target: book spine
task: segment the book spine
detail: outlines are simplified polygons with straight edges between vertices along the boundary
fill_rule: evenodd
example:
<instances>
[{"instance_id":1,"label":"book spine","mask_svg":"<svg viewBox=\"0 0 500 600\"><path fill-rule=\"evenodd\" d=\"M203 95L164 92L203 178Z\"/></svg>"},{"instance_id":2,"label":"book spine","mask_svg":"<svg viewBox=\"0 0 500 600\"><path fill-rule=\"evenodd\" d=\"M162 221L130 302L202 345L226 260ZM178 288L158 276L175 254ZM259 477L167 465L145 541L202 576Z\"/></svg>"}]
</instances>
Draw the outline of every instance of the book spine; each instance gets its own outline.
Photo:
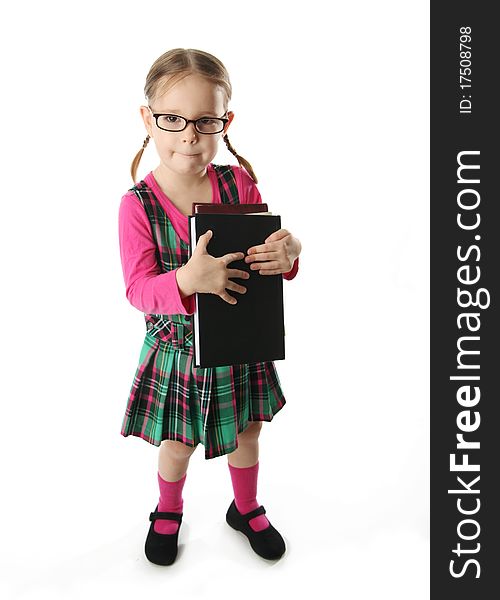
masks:
<instances>
[{"instance_id":1,"label":"book spine","mask_svg":"<svg viewBox=\"0 0 500 600\"><path fill-rule=\"evenodd\" d=\"M190 240L189 247L189 260L192 256L193 250L193 246L191 232L192 228L191 221L193 218L193 217L188 215L188 222L189 242Z\"/></svg>"},{"instance_id":2,"label":"book spine","mask_svg":"<svg viewBox=\"0 0 500 600\"><path fill-rule=\"evenodd\" d=\"M195 292L195 309L191 319L193 328L194 361L194 367L200 367L200 346L199 337L198 304L198 294ZM193 254L193 250L195 247L197 242L196 237L196 215L188 216L188 220L189 238L190 242L189 247L189 258L191 258Z\"/></svg>"}]
</instances>

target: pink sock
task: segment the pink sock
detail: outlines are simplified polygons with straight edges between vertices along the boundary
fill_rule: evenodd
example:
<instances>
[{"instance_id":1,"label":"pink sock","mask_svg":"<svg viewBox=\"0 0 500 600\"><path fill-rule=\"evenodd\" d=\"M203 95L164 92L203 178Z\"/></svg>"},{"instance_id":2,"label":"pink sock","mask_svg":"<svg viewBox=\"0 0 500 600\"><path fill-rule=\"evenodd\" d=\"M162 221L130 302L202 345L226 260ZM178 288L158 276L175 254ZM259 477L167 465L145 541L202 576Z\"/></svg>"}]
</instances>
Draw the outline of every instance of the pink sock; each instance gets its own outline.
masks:
<instances>
[{"instance_id":1,"label":"pink sock","mask_svg":"<svg viewBox=\"0 0 500 600\"><path fill-rule=\"evenodd\" d=\"M163 479L158 471L158 479L160 490L160 496L158 504L158 512L167 512L182 513L183 509L183 505L182 492L187 473L179 480L175 482L170 482ZM159 519L154 522L154 531L161 534L172 534L177 532L179 525L178 521L163 519Z\"/></svg>"},{"instance_id":2,"label":"pink sock","mask_svg":"<svg viewBox=\"0 0 500 600\"><path fill-rule=\"evenodd\" d=\"M259 507L261 505L256 501L259 461L254 466L243 468L235 467L228 463L231 476L235 499L236 507L241 514L245 514ZM259 515L248 522L253 531L261 531L269 526L269 522L265 515Z\"/></svg>"}]
</instances>

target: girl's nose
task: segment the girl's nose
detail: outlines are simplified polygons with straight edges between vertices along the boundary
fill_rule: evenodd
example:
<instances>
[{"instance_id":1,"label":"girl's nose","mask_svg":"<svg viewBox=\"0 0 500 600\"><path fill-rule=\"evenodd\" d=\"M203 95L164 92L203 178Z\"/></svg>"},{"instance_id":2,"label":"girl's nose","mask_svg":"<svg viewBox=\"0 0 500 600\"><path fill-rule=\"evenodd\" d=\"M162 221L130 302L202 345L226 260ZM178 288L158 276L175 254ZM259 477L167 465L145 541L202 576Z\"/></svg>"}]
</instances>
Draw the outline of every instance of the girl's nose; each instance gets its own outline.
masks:
<instances>
[{"instance_id":1,"label":"girl's nose","mask_svg":"<svg viewBox=\"0 0 500 600\"><path fill-rule=\"evenodd\" d=\"M189 123L185 129L183 130L184 138L187 140L192 140L192 139L197 137L197 132L194 123Z\"/></svg>"}]
</instances>

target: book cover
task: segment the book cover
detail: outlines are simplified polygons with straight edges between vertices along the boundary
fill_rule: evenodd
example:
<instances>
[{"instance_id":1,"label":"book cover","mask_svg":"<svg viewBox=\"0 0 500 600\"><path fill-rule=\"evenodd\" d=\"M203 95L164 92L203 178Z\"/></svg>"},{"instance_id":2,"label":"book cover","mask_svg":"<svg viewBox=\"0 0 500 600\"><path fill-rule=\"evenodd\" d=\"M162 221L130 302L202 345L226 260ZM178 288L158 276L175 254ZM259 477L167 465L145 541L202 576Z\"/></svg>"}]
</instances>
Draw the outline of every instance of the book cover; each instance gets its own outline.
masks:
<instances>
[{"instance_id":1,"label":"book cover","mask_svg":"<svg viewBox=\"0 0 500 600\"><path fill-rule=\"evenodd\" d=\"M241 294L232 290L227 290L238 302L232 306L215 293L196 293L196 308L193 318L193 338L195 362L195 367L209 367L285 359L284 340L283 275L261 275L258 271L250 270L250 266L243 259L231 262L228 267L248 271L250 279L233 279L239 284L247 288L246 293ZM207 246L207 250L212 256L219 257L232 252L243 252L246 256L248 248L261 244L272 233L282 227L280 215L260 214L213 214L196 214L189 217L190 237L190 256L200 236L210 229L214 233Z\"/></svg>"}]
</instances>

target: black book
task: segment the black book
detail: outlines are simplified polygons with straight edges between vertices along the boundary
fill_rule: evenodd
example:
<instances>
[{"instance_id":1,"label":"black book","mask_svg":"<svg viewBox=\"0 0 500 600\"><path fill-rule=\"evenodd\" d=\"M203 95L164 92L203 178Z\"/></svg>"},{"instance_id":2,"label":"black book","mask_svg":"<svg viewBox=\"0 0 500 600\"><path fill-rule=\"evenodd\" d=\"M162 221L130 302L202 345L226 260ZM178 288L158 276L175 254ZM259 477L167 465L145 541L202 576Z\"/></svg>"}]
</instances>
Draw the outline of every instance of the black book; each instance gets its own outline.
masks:
<instances>
[{"instance_id":1,"label":"black book","mask_svg":"<svg viewBox=\"0 0 500 600\"><path fill-rule=\"evenodd\" d=\"M238 300L233 306L214 293L195 293L196 307L193 317L193 339L195 367L225 366L285 359L284 340L283 275L260 275L258 271L251 270L249 264L242 259L231 262L228 267L248 271L250 279L233 278L235 282L247 288L246 293L241 294L232 290L227 292ZM270 234L282 227L280 215L262 214L225 214L221 213L207 214L200 213L188 217L190 234L190 257L201 235L210 229L213 234L207 245L207 252L217 258L232 252L242 252L246 255L250 247L262 244Z\"/></svg>"}]
</instances>

